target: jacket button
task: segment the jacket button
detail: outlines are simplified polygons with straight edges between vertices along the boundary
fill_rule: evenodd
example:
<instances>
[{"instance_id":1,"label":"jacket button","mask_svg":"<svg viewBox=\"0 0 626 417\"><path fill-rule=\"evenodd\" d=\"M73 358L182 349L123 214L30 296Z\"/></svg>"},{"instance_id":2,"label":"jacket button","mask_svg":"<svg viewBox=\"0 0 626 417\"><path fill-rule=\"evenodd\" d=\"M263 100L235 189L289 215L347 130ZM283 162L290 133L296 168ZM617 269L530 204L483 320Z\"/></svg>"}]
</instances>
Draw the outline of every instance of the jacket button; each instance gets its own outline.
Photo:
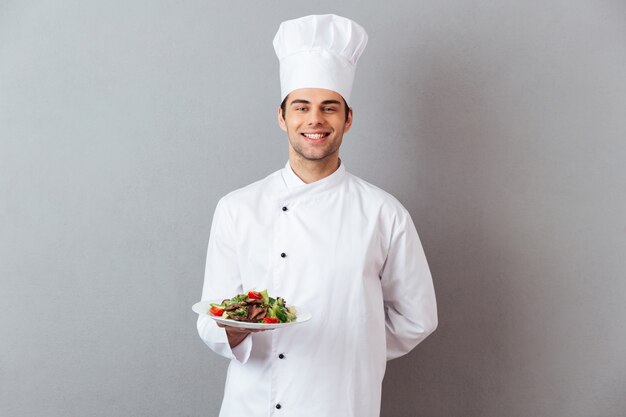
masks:
<instances>
[{"instance_id":1,"label":"jacket button","mask_svg":"<svg viewBox=\"0 0 626 417\"><path fill-rule=\"evenodd\" d=\"M286 252L285 254L284 252L279 255L283 258L287 257L286 256Z\"/></svg>"},{"instance_id":2,"label":"jacket button","mask_svg":"<svg viewBox=\"0 0 626 417\"><path fill-rule=\"evenodd\" d=\"M281 353L281 354L278 355L279 360L280 359L284 359L285 357L285 355Z\"/></svg>"},{"instance_id":3,"label":"jacket button","mask_svg":"<svg viewBox=\"0 0 626 417\"><path fill-rule=\"evenodd\" d=\"M285 206L283 206L282 209L282 211L286 211L289 209Z\"/></svg>"},{"instance_id":4,"label":"jacket button","mask_svg":"<svg viewBox=\"0 0 626 417\"><path fill-rule=\"evenodd\" d=\"M277 409L281 409L281 407L282 407L280 403L276 404L275 408Z\"/></svg>"}]
</instances>

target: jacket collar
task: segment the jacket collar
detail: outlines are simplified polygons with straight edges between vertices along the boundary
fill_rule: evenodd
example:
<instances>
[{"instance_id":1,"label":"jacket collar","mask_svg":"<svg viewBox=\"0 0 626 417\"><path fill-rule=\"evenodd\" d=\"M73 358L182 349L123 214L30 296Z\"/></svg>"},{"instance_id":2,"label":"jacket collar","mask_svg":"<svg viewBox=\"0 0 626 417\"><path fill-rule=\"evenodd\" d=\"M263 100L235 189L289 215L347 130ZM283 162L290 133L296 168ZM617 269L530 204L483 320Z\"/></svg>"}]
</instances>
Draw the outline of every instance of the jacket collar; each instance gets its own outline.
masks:
<instances>
[{"instance_id":1,"label":"jacket collar","mask_svg":"<svg viewBox=\"0 0 626 417\"><path fill-rule=\"evenodd\" d=\"M297 176L291 167L289 161L281 171L282 177L286 187L289 191L296 191L319 192L324 191L340 183L346 177L346 172L344 164L340 161L338 169L328 176L312 183L306 183Z\"/></svg>"}]
</instances>

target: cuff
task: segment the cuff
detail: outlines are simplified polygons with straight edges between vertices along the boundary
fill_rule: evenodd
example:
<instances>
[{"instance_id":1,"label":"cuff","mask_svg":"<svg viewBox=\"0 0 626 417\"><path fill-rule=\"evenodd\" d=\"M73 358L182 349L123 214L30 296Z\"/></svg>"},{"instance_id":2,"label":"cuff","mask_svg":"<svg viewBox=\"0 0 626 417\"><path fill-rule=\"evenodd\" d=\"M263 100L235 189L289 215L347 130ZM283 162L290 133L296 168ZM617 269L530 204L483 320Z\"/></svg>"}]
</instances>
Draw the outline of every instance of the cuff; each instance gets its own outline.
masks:
<instances>
[{"instance_id":1,"label":"cuff","mask_svg":"<svg viewBox=\"0 0 626 417\"><path fill-rule=\"evenodd\" d=\"M231 349L232 354L234 359L241 363L241 364L245 364L248 360L250 356L252 348L252 334L250 334L238 345Z\"/></svg>"}]
</instances>

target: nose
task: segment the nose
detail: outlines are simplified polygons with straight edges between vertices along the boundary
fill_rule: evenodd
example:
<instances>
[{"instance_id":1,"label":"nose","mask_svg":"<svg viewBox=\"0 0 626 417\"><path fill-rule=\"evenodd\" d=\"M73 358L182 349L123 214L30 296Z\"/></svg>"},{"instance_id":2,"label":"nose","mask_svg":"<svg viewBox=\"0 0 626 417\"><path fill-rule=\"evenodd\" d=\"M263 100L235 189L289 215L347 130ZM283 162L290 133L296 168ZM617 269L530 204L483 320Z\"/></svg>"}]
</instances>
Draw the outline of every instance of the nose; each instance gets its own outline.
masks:
<instances>
[{"instance_id":1,"label":"nose","mask_svg":"<svg viewBox=\"0 0 626 417\"><path fill-rule=\"evenodd\" d=\"M307 113L307 122L309 126L321 124L323 119L322 114L322 113L319 109L315 108L311 108Z\"/></svg>"}]
</instances>

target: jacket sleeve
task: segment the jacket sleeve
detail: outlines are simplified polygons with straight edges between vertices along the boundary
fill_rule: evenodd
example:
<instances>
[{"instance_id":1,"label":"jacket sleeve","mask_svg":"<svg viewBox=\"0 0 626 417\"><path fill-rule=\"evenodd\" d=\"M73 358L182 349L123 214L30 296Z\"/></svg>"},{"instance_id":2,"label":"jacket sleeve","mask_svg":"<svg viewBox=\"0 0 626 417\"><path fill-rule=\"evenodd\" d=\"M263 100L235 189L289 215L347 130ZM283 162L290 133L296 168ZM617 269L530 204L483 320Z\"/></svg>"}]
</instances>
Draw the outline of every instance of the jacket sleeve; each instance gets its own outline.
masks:
<instances>
[{"instance_id":1,"label":"jacket sleeve","mask_svg":"<svg viewBox=\"0 0 626 417\"><path fill-rule=\"evenodd\" d=\"M396 219L393 225L387 258L381 273L381 280L385 313L386 331L387 359L390 360L401 356L409 352L435 330L438 324L435 294L431 275L421 243L414 225L408 212L403 209Z\"/></svg>"},{"instance_id":2,"label":"jacket sleeve","mask_svg":"<svg viewBox=\"0 0 626 417\"><path fill-rule=\"evenodd\" d=\"M221 199L217 205L212 223L208 246L204 281L201 300L223 300L243 292L238 264L233 223L225 200ZM249 335L244 341L233 349L229 345L225 330L217 326L216 322L205 315L199 315L197 323L197 327L199 335L206 345L221 356L244 363L248 360L252 347L252 339Z\"/></svg>"}]
</instances>

